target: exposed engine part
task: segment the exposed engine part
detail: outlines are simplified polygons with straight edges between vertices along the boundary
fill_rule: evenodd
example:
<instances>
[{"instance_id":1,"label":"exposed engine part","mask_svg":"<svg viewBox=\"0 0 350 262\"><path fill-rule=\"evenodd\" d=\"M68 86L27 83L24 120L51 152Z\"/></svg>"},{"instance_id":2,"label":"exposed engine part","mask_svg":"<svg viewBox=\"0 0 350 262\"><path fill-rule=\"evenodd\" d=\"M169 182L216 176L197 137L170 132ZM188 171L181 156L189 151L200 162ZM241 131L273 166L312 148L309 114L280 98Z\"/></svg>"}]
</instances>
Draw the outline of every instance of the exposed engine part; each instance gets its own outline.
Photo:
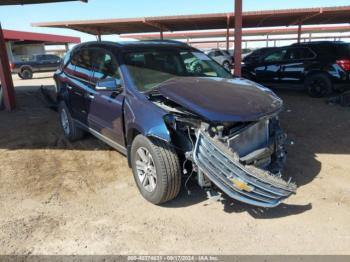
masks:
<instances>
[{"instance_id":1,"label":"exposed engine part","mask_svg":"<svg viewBox=\"0 0 350 262\"><path fill-rule=\"evenodd\" d=\"M286 158L285 146L287 138L280 126L278 117L276 115L265 117L259 121L251 122L210 123L189 112L177 104L157 96L157 99L153 98L156 104L169 112L164 119L168 126L172 131L172 140L176 148L183 151L186 161L191 161L193 165L189 169L190 174L185 183L187 189L187 184L192 175L196 174L197 182L206 192L210 192L216 187L233 199L256 206L265 207L274 207L296 191L296 184L283 180L281 174Z\"/></svg>"}]
</instances>

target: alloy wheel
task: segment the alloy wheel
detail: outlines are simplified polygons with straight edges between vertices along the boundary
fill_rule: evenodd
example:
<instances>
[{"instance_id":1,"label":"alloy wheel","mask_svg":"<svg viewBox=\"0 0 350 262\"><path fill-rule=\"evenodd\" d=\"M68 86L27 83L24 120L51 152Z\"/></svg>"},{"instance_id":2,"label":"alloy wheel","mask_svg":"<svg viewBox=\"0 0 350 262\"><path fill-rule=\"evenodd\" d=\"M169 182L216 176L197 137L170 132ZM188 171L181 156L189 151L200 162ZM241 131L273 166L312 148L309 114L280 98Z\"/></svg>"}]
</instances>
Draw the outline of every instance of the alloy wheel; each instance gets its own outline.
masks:
<instances>
[{"instance_id":1,"label":"alloy wheel","mask_svg":"<svg viewBox=\"0 0 350 262\"><path fill-rule=\"evenodd\" d=\"M153 158L148 149L144 148L145 147L140 147L136 152L136 169L137 175L141 184L146 191L150 193L154 191L156 187L157 179L156 168L154 163Z\"/></svg>"}]
</instances>

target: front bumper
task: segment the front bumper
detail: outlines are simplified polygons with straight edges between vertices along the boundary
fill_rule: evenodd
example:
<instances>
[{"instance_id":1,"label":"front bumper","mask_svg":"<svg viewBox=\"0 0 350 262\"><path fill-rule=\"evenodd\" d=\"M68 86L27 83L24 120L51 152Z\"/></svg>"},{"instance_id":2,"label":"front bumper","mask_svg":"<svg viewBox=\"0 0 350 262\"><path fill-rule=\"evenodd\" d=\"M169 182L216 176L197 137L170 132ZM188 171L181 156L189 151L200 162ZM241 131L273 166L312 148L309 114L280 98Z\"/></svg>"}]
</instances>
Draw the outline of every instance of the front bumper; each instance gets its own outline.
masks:
<instances>
[{"instance_id":1,"label":"front bumper","mask_svg":"<svg viewBox=\"0 0 350 262\"><path fill-rule=\"evenodd\" d=\"M280 204L282 200L286 198L296 191L296 185L293 183L289 183L267 171L251 166L245 166L235 160L228 153L221 149L219 145L211 138L200 130L198 136L195 147L193 157L195 164L199 167L199 172L203 172L214 184L230 197L239 201L252 205L262 207L274 207Z\"/></svg>"}]
</instances>

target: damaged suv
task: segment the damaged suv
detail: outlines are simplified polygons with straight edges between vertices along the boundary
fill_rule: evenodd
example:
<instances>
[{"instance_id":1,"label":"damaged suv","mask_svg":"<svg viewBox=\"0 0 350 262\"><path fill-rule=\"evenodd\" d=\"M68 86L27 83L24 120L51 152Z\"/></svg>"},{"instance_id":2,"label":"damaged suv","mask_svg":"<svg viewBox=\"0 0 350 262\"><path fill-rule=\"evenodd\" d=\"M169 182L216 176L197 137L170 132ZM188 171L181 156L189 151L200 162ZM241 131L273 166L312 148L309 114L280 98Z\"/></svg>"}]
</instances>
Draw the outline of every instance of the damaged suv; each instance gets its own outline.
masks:
<instances>
[{"instance_id":1,"label":"damaged suv","mask_svg":"<svg viewBox=\"0 0 350 262\"><path fill-rule=\"evenodd\" d=\"M282 108L282 101L270 90L250 81L235 77L203 53L185 44L173 41L141 41L123 43L95 42L85 43L77 46L66 56L59 69L54 76L58 92L60 122L65 136L72 141L82 138L85 132L89 132L127 156L129 164L132 168L135 181L142 196L153 204L160 204L175 198L180 191L182 176L193 177L203 189L220 191L232 198L242 202L261 207L273 207L296 191L296 184L283 179L281 173L286 157L284 145L287 138L280 126L278 116ZM200 70L192 65L194 63L202 65Z\"/></svg>"}]
</instances>

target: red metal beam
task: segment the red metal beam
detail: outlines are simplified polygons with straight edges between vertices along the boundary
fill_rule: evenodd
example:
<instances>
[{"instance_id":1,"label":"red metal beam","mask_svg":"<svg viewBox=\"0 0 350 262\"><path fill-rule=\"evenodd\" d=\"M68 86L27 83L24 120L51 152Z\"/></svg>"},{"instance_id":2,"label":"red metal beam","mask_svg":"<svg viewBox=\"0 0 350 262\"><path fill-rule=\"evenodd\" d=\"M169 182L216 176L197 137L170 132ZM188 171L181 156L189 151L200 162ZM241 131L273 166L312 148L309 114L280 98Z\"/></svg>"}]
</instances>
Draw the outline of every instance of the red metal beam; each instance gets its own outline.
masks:
<instances>
[{"instance_id":1,"label":"red metal beam","mask_svg":"<svg viewBox=\"0 0 350 262\"><path fill-rule=\"evenodd\" d=\"M234 53L234 65L235 63L234 70L234 74L237 76L241 76L241 64L242 56L241 58L242 52L242 0L235 0L235 29L234 33L235 37L235 41L234 46L235 46Z\"/></svg>"},{"instance_id":2,"label":"red metal beam","mask_svg":"<svg viewBox=\"0 0 350 262\"><path fill-rule=\"evenodd\" d=\"M226 37L226 49L228 52L229 48L229 41L230 25L230 17L231 16L227 15L227 22Z\"/></svg>"},{"instance_id":3,"label":"red metal beam","mask_svg":"<svg viewBox=\"0 0 350 262\"><path fill-rule=\"evenodd\" d=\"M297 38L297 42L300 43L301 39L302 28L302 24L303 23L299 22L298 27L298 31L297 35L298 33Z\"/></svg>"},{"instance_id":4,"label":"red metal beam","mask_svg":"<svg viewBox=\"0 0 350 262\"><path fill-rule=\"evenodd\" d=\"M6 110L10 111L14 109L15 107L15 94L13 82L11 72L9 66L9 62L6 47L4 36L2 31L1 24L0 25L0 62L1 60L0 69L0 73L1 87L3 90L3 95L4 103Z\"/></svg>"}]
</instances>

